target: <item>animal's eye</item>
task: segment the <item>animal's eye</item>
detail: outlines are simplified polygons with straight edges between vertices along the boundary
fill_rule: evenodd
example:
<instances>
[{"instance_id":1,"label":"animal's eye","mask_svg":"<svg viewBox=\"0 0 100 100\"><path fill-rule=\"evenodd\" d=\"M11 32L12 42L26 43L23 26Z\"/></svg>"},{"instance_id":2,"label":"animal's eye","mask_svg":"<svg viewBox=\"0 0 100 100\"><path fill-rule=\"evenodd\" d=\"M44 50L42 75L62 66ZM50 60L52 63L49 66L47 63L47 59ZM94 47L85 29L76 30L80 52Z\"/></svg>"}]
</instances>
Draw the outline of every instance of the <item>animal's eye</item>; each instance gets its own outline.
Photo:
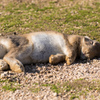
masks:
<instances>
[{"instance_id":1,"label":"animal's eye","mask_svg":"<svg viewBox=\"0 0 100 100\"><path fill-rule=\"evenodd\" d=\"M93 41L91 41L90 44L93 44Z\"/></svg>"}]
</instances>

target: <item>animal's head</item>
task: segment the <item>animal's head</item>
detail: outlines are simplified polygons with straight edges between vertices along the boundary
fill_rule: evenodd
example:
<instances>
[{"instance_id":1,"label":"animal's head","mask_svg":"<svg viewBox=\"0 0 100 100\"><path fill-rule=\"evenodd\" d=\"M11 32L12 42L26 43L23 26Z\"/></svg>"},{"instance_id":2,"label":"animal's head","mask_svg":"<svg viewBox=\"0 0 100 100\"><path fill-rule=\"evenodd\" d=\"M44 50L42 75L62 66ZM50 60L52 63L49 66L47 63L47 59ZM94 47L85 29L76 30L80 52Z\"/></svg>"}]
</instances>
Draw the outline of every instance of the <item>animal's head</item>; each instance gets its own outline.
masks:
<instances>
[{"instance_id":1,"label":"animal's head","mask_svg":"<svg viewBox=\"0 0 100 100\"><path fill-rule=\"evenodd\" d=\"M98 48L98 44L100 45L100 43L96 42L98 41L92 40L87 36L86 36L82 39L81 52L81 56L80 54L81 59L91 59L95 57L96 56L98 56L98 49L99 47L100 50L100 48L99 46Z\"/></svg>"}]
</instances>

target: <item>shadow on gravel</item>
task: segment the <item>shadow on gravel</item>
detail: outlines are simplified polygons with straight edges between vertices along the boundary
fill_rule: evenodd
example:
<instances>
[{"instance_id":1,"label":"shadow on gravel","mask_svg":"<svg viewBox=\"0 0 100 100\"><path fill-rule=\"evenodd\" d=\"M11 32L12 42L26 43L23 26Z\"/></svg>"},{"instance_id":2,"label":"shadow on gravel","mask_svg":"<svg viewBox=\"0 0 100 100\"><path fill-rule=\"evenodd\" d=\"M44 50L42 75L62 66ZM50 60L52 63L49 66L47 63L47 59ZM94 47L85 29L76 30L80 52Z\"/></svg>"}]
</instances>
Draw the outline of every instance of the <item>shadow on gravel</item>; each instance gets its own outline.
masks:
<instances>
[{"instance_id":1,"label":"shadow on gravel","mask_svg":"<svg viewBox=\"0 0 100 100\"><path fill-rule=\"evenodd\" d=\"M66 67L71 65L67 65L64 61L63 63L61 63L54 65L49 64L51 63L47 63L41 64L42 63L38 64L24 65L26 73L48 73L49 71L49 70L53 69L51 70L56 70L60 67ZM89 62L89 63L92 61L82 60L84 61L77 59L79 60L77 60L72 64L85 63Z\"/></svg>"},{"instance_id":2,"label":"shadow on gravel","mask_svg":"<svg viewBox=\"0 0 100 100\"><path fill-rule=\"evenodd\" d=\"M60 68L64 67L71 66L71 65L67 65L64 61L63 63L55 64L57 65L51 65L50 63L46 63L42 64L44 63L37 64L25 65L24 64L26 73L46 73L50 71L52 69L53 70L57 70L60 66ZM83 64L87 63L91 64L91 61L92 63L94 59L98 59L99 61L100 58L95 58L91 60L84 60L76 59L76 60L72 65L75 64L81 64L79 63Z\"/></svg>"},{"instance_id":3,"label":"shadow on gravel","mask_svg":"<svg viewBox=\"0 0 100 100\"><path fill-rule=\"evenodd\" d=\"M49 63L44 63L34 64L24 65L26 73L35 73L39 74L44 73L49 73L51 69L52 70L56 70L56 72L59 68L62 69L64 67L68 67L69 66L69 67L73 65L74 63L74 65L77 64L75 65L79 64L83 64L87 63L91 64L92 63L94 59L100 60L100 58L95 58L91 60L84 60L76 59L76 61L71 65L68 65L64 62L54 65L53 65ZM7 72L5 71L0 71L0 73ZM7 70L7 71L11 71L9 70L11 69Z\"/></svg>"},{"instance_id":4,"label":"shadow on gravel","mask_svg":"<svg viewBox=\"0 0 100 100\"><path fill-rule=\"evenodd\" d=\"M28 65L24 65L26 73L49 73L50 70L53 69L51 70L56 70L61 67L66 66L67 66L66 63L60 63L56 65L52 65L49 63L40 64L42 63L38 64L34 64Z\"/></svg>"}]
</instances>

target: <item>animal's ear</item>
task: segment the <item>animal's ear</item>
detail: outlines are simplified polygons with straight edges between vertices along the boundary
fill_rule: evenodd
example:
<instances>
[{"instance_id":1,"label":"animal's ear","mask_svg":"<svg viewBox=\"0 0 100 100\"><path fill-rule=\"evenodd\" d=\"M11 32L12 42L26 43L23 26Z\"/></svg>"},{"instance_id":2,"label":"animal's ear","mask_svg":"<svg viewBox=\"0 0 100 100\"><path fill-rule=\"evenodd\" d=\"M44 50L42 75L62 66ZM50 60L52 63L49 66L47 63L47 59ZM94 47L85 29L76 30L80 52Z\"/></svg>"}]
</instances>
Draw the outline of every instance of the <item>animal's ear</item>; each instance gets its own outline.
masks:
<instances>
[{"instance_id":1,"label":"animal's ear","mask_svg":"<svg viewBox=\"0 0 100 100\"><path fill-rule=\"evenodd\" d=\"M95 40L93 42L94 47L95 46L99 43Z\"/></svg>"},{"instance_id":2,"label":"animal's ear","mask_svg":"<svg viewBox=\"0 0 100 100\"><path fill-rule=\"evenodd\" d=\"M86 35L83 39L83 42L87 45L93 45L93 40L92 40L87 36Z\"/></svg>"},{"instance_id":3,"label":"animal's ear","mask_svg":"<svg viewBox=\"0 0 100 100\"><path fill-rule=\"evenodd\" d=\"M85 37L84 38L89 39L91 38L87 36L83 36Z\"/></svg>"}]
</instances>

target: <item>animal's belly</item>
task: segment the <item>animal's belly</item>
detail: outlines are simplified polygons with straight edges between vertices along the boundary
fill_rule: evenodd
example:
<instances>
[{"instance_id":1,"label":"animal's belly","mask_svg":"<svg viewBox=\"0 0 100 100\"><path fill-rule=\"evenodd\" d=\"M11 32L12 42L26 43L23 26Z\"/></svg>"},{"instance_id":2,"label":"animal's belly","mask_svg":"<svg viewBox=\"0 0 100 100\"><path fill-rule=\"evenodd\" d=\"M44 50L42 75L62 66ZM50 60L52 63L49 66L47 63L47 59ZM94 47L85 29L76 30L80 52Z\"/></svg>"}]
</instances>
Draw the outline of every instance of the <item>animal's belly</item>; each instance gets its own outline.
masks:
<instances>
[{"instance_id":1,"label":"animal's belly","mask_svg":"<svg viewBox=\"0 0 100 100\"><path fill-rule=\"evenodd\" d=\"M60 41L59 38L51 36L49 36L45 34L43 35L44 34L40 35L34 36L32 38L34 46L33 53L32 51L31 58L33 59L33 63L40 62L48 62L50 55L52 54L56 55L54 54L61 53L62 54L63 53L62 49L62 45L58 43L60 42L57 41Z\"/></svg>"},{"instance_id":2,"label":"animal's belly","mask_svg":"<svg viewBox=\"0 0 100 100\"><path fill-rule=\"evenodd\" d=\"M32 58L34 63L39 62L48 62L49 58L51 54L55 54L54 55L58 53L62 53L62 51L55 48L52 48L52 46L48 48L48 46L45 47L41 49L37 48L35 48L31 56L31 58ZM41 48L41 47L40 46L40 48ZM38 51L38 49L39 49L39 50Z\"/></svg>"}]
</instances>

